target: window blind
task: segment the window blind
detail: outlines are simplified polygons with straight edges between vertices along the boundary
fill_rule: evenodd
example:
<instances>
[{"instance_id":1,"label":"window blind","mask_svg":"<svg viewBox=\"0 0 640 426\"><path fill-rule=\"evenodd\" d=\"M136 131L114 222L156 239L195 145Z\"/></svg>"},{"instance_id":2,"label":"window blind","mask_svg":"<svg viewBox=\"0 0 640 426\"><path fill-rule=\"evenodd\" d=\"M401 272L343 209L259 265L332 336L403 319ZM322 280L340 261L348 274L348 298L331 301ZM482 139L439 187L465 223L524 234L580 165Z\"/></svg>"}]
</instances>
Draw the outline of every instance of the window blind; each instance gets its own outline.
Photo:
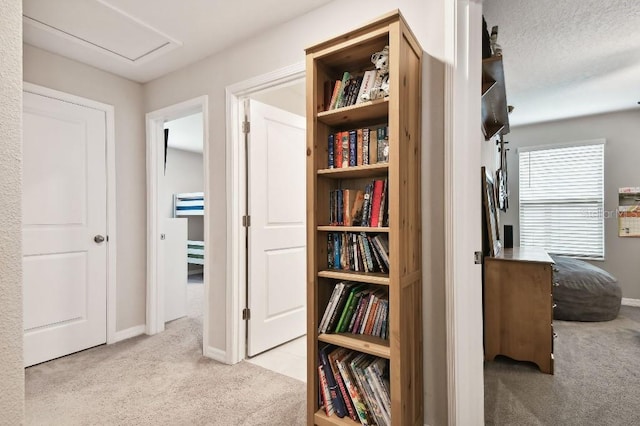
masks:
<instances>
[{"instance_id":1,"label":"window blind","mask_svg":"<svg viewBox=\"0 0 640 426\"><path fill-rule=\"evenodd\" d=\"M604 140L566 146L519 149L519 187L520 245L542 247L550 253L583 258L604 259L604 221L603 217L604 193Z\"/></svg>"}]
</instances>

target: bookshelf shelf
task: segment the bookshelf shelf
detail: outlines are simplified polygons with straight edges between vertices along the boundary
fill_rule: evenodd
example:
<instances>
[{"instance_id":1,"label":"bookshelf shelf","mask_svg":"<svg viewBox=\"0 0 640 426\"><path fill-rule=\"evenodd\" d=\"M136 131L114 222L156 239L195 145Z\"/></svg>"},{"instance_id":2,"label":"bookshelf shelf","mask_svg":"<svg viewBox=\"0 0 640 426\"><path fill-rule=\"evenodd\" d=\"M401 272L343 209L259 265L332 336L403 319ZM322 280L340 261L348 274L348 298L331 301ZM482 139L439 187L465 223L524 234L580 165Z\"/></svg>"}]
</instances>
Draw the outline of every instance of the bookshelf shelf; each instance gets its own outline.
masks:
<instances>
[{"instance_id":1,"label":"bookshelf shelf","mask_svg":"<svg viewBox=\"0 0 640 426\"><path fill-rule=\"evenodd\" d=\"M361 122L368 122L386 118L388 114L388 98L364 102L359 104L318 113L317 118L321 123L331 126L338 126L346 124L353 124Z\"/></svg>"},{"instance_id":2,"label":"bookshelf shelf","mask_svg":"<svg viewBox=\"0 0 640 426\"><path fill-rule=\"evenodd\" d=\"M365 335L358 335L349 333L329 334L323 333L318 336L318 340L324 342L333 344L361 352L389 359L390 357L390 352L389 341L377 337Z\"/></svg>"},{"instance_id":3,"label":"bookshelf shelf","mask_svg":"<svg viewBox=\"0 0 640 426\"><path fill-rule=\"evenodd\" d=\"M330 426L337 425L352 426L356 426L360 424L355 422L346 416L342 419L334 414L328 417L322 408L314 414L314 423L319 426Z\"/></svg>"},{"instance_id":4,"label":"bookshelf shelf","mask_svg":"<svg viewBox=\"0 0 640 426\"><path fill-rule=\"evenodd\" d=\"M383 367L372 374L376 387L362 387L370 404L380 403L384 412L373 412L373 416L387 416L383 420L372 418L370 424L423 424L424 415L423 404L422 261L421 169L422 50L400 13L396 10L360 28L306 49L307 79L307 356L307 425L359 425L348 417L327 416L319 401L321 381L318 373L320 361L325 388L335 377L327 365L332 356L347 360L359 359L351 374L358 378L358 369L376 364ZM328 83L337 81L345 74L357 75L372 68L371 56L388 46L389 97L329 111L323 111ZM379 182L383 182L385 217L383 227L333 226L336 201L342 191L359 191L377 185L378 191L364 200L382 199ZM370 149L380 140L379 132L375 143L370 138L369 161L374 164L329 169L329 154L338 152L327 144L338 134L373 127L384 130L384 151ZM344 265L362 257L355 242L361 232L368 233L381 249L385 268L379 260L374 270L389 269L389 274L375 272L366 273L332 268L336 261ZM331 331L349 329L338 326L350 317L375 334L389 337L384 339L366 334L336 333L319 333L318 329ZM354 245L342 244L338 250L331 233L355 233ZM364 135L361 148L356 144L357 156L364 155ZM343 195L347 207L355 198ZM353 145L349 145L348 155L353 156ZM348 371L355 366L339 364ZM333 396L340 408L340 396ZM376 162L376 158L383 158L389 162ZM384 158L372 154L383 152Z\"/></svg>"},{"instance_id":5,"label":"bookshelf shelf","mask_svg":"<svg viewBox=\"0 0 640 426\"><path fill-rule=\"evenodd\" d=\"M374 227L352 226L326 226L318 226L316 230L323 232L355 232L378 233L389 233L389 227Z\"/></svg>"},{"instance_id":6,"label":"bookshelf shelf","mask_svg":"<svg viewBox=\"0 0 640 426\"><path fill-rule=\"evenodd\" d=\"M360 282L381 285L389 285L389 276L381 273L367 273L350 271L344 270L340 271L334 270L323 270L318 272L318 277L335 279L335 280Z\"/></svg>"},{"instance_id":7,"label":"bookshelf shelf","mask_svg":"<svg viewBox=\"0 0 640 426\"><path fill-rule=\"evenodd\" d=\"M370 178L384 176L388 175L389 163L376 163L376 164L357 166L353 166L344 168L324 169L317 170L318 176L335 179L358 178Z\"/></svg>"}]
</instances>

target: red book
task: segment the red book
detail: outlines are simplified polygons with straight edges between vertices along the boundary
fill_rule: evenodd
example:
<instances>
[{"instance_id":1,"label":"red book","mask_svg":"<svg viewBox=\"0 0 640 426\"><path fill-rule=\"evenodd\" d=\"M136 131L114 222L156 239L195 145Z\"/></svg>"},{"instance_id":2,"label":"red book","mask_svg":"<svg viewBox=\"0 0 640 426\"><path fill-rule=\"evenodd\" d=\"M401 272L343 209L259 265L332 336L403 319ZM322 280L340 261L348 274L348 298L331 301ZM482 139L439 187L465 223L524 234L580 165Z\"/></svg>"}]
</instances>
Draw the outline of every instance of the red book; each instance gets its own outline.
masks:
<instances>
[{"instance_id":1,"label":"red book","mask_svg":"<svg viewBox=\"0 0 640 426\"><path fill-rule=\"evenodd\" d=\"M381 203L382 192L384 183L383 180L375 180L374 185L372 201L371 208L372 206L370 225L376 227L374 226L378 226Z\"/></svg>"}]
</instances>

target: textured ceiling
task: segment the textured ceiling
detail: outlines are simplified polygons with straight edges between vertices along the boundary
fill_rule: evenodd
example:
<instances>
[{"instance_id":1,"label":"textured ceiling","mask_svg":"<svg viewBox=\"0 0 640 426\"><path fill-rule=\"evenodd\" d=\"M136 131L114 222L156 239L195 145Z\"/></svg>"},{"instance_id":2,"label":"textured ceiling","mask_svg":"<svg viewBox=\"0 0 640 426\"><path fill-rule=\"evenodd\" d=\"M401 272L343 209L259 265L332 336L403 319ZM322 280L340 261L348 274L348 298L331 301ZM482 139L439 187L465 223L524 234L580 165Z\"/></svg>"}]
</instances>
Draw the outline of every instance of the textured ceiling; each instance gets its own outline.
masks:
<instances>
[{"instance_id":1,"label":"textured ceiling","mask_svg":"<svg viewBox=\"0 0 640 426\"><path fill-rule=\"evenodd\" d=\"M511 126L626 109L637 108L640 100L640 0L484 0L484 15L490 30L493 25L499 25L498 43L502 46L508 104L516 106L510 117Z\"/></svg>"},{"instance_id":2,"label":"textured ceiling","mask_svg":"<svg viewBox=\"0 0 640 426\"><path fill-rule=\"evenodd\" d=\"M190 64L282 23L304 14L332 0L134 0L23 0L25 16L23 20L24 42L139 82L146 82ZM165 40L154 46L153 36L162 36ZM140 34L148 36L149 44L141 43ZM144 55L137 59L139 50ZM132 55L125 53L133 49Z\"/></svg>"}]
</instances>

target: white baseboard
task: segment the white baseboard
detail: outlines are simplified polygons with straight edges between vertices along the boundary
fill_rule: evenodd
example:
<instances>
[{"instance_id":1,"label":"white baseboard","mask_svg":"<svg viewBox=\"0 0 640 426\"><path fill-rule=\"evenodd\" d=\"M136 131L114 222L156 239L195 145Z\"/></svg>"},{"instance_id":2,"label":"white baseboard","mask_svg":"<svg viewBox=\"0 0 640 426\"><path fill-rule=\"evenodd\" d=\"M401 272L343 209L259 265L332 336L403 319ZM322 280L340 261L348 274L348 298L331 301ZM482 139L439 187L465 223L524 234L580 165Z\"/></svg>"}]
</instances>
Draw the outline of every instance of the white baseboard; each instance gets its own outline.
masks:
<instances>
[{"instance_id":1,"label":"white baseboard","mask_svg":"<svg viewBox=\"0 0 640 426\"><path fill-rule=\"evenodd\" d=\"M123 330L115 332L115 339L113 343L128 339L140 335L145 334L146 330L146 325L139 325Z\"/></svg>"},{"instance_id":2,"label":"white baseboard","mask_svg":"<svg viewBox=\"0 0 640 426\"><path fill-rule=\"evenodd\" d=\"M631 306L640 307L640 299L622 298L621 304L627 306Z\"/></svg>"},{"instance_id":3,"label":"white baseboard","mask_svg":"<svg viewBox=\"0 0 640 426\"><path fill-rule=\"evenodd\" d=\"M226 364L227 363L226 356L226 351L224 351L220 349L209 346L205 348L204 352L204 356L212 359Z\"/></svg>"}]
</instances>

